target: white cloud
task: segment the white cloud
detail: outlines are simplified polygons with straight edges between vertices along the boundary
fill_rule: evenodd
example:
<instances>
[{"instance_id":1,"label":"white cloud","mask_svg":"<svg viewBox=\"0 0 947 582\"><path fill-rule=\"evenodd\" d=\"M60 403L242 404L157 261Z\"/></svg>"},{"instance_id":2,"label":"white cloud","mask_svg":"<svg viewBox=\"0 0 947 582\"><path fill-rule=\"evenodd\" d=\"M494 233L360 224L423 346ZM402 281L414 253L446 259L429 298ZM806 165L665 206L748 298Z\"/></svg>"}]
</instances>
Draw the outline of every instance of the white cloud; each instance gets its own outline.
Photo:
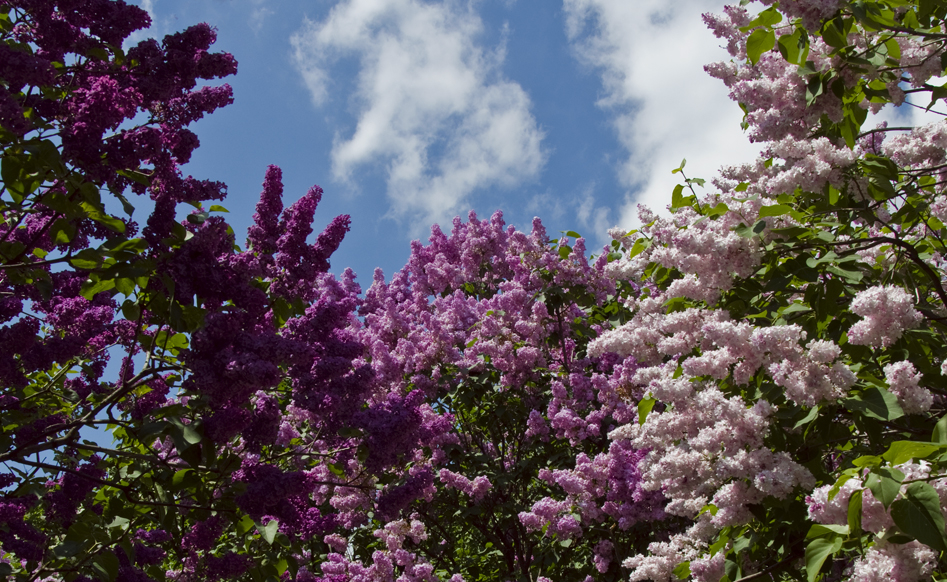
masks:
<instances>
[{"instance_id":1,"label":"white cloud","mask_svg":"<svg viewBox=\"0 0 947 582\"><path fill-rule=\"evenodd\" d=\"M586 239L588 249L597 253L597 247L612 241L606 231L613 225L610 221L610 208L596 204L596 182L588 182L576 195L563 196L561 192L549 190L530 196L523 208L524 215L541 216L545 227L550 228L555 225L564 232L571 230L577 231ZM550 236L556 237L559 232L550 230Z\"/></svg>"},{"instance_id":2,"label":"white cloud","mask_svg":"<svg viewBox=\"0 0 947 582\"><path fill-rule=\"evenodd\" d=\"M259 34L263 27L264 23L268 16L275 14L275 11L271 8L267 6L267 0L251 0L252 8L248 21L248 25L255 34Z\"/></svg>"},{"instance_id":3,"label":"white cloud","mask_svg":"<svg viewBox=\"0 0 947 582\"><path fill-rule=\"evenodd\" d=\"M132 3L137 5L148 13L152 23L150 27L146 29L133 32L123 43L123 49L125 50L145 39L156 35L157 19L157 15L155 9L155 4L156 0L140 0Z\"/></svg>"},{"instance_id":4,"label":"white cloud","mask_svg":"<svg viewBox=\"0 0 947 582\"><path fill-rule=\"evenodd\" d=\"M586 187L579 198L575 216L578 223L583 229L582 233L587 240L603 243L607 240L607 230L613 225L609 223L610 213L608 207L597 206L594 194L595 184L593 183Z\"/></svg>"},{"instance_id":5,"label":"white cloud","mask_svg":"<svg viewBox=\"0 0 947 582\"><path fill-rule=\"evenodd\" d=\"M670 201L670 194L679 177L670 173L686 157L688 177L713 178L719 167L751 160L760 148L749 143L740 128L742 113L737 104L729 100L726 87L703 70L705 64L730 57L700 19L702 13L722 10L723 2L711 0L564 0L567 33L580 61L600 73L604 91L598 105L611 113L613 126L627 153L617 170L620 179L630 192L621 211L620 226L631 227L638 224L636 206L641 203L662 211Z\"/></svg>"},{"instance_id":6,"label":"white cloud","mask_svg":"<svg viewBox=\"0 0 947 582\"><path fill-rule=\"evenodd\" d=\"M487 51L477 42L483 23L470 6L457 2L430 3L419 0L342 0L322 22L307 21L293 37L294 58L315 104L325 104L330 86L329 67L342 58L354 56L358 59L357 90L353 99L358 123L350 136L337 135L331 152L335 179L351 182L357 171L367 166L387 168L387 192L392 204L390 215L397 218L412 216L418 228L452 217L476 189L492 186L513 187L537 176L546 158L541 146L543 135L531 113L531 100L518 84L503 78L499 70L503 57L502 50Z\"/></svg>"}]
</instances>

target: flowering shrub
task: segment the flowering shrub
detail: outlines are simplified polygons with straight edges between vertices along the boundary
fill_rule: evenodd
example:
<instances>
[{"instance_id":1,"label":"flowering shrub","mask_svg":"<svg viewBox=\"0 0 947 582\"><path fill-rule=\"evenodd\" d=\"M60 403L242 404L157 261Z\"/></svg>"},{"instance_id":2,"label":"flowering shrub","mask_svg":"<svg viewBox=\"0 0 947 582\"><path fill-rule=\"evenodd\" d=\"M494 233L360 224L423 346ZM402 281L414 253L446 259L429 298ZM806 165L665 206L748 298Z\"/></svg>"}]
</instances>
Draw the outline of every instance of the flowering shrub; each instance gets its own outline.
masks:
<instances>
[{"instance_id":1,"label":"flowering shrub","mask_svg":"<svg viewBox=\"0 0 947 582\"><path fill-rule=\"evenodd\" d=\"M622 386L636 367L633 362L619 363L615 357L589 358L586 346L602 327L621 320L626 311L615 298L637 295L637 286L611 281L605 275L606 256L590 265L582 239L550 241L538 218L529 234L505 226L500 212L483 222L471 213L467 222L456 219L448 236L435 227L427 247L415 242L407 265L387 283L379 271L358 312L364 317L363 337L380 387L418 397L419 443L404 457L411 462L382 479L379 507L365 530L351 532L345 546L352 555L338 549L328 553L321 572L357 580L480 580L533 579L538 571L559 580L619 580L623 576L617 556L643 550L647 534L664 516L661 493L644 491L636 463L644 454L607 438L608 431L638 416L636 408L623 399ZM391 539L407 522L415 534Z\"/></svg>"},{"instance_id":2,"label":"flowering shrub","mask_svg":"<svg viewBox=\"0 0 947 582\"><path fill-rule=\"evenodd\" d=\"M355 316L360 291L349 270L339 279L327 273L330 259L348 229L348 216L336 217L312 243L307 241L322 192L317 186L284 210L280 169L270 166L244 251L212 202L226 196L224 184L182 176L179 169L199 143L187 125L233 100L229 85L197 87L200 82L234 74L237 64L230 54L209 52L216 32L206 24L122 49L129 34L150 24L147 12L118 0L13 0L0 7L0 209L0 415L0 576L20 580L219 580L247 576L260 580L298 571L295 557L347 519L343 500L368 486L365 475L383 472L421 437L411 434L392 452L373 445L386 434L399 434L412 419L402 404L365 403L376 392ZM152 208L142 228L131 218L137 196ZM177 215L182 202L194 207L187 217ZM370 449L365 465L356 459Z\"/></svg>"},{"instance_id":3,"label":"flowering shrub","mask_svg":"<svg viewBox=\"0 0 947 582\"><path fill-rule=\"evenodd\" d=\"M904 103L907 91L938 111L944 93L932 77L944 75L944 7L901 1L799 1L774 3L755 15L745 3L704 19L728 47L733 60L706 68L725 83L746 113L744 124L750 138L764 144L759 161L722 170L710 194L696 193L706 182L691 177L675 189L669 218L641 209L641 230L613 233L625 256L606 267L607 275L642 285L642 294L626 304L633 314L624 325L605 331L589 344L590 357L616 355L638 363L630 384L641 416L609 433L615 443L648 452L637 465L646 491L661 492L667 500L663 510L692 524L623 561L631 580L735 581L740 580L927 580L944 573L947 454L944 322L947 310L944 282L944 121L921 127L866 127L869 112Z\"/></svg>"},{"instance_id":4,"label":"flowering shrub","mask_svg":"<svg viewBox=\"0 0 947 582\"><path fill-rule=\"evenodd\" d=\"M752 14L742 5L704 19L727 45L733 60L707 66L743 108L749 137L765 145L759 161L722 170L709 194L696 193L706 182L683 175L667 217L642 209L640 230L613 232L614 242L593 262L577 233L551 241L537 218L529 235L504 224L502 217L457 219L449 236L435 227L428 246L415 242L408 264L388 282L379 271L364 296L350 271L330 276L329 259L348 229L348 216L337 217L309 243L319 187L284 209L280 170L270 166L244 250L220 215L225 186L180 175L198 141L187 125L231 101L229 86L196 88L198 82L235 73L231 55L209 53L215 32L205 24L122 50L127 35L149 24L145 12L116 0L21 0L0 9L0 131L3 221L0 230L0 574L19 580L295 580L309 582L527 580L577 581L928 580L945 573L947 485L947 292L945 288L947 125L866 128L869 114L918 94L942 108L946 9L938 2L788 0ZM131 201L147 194L153 207L139 235ZM182 221L181 202L195 207Z\"/></svg>"}]
</instances>

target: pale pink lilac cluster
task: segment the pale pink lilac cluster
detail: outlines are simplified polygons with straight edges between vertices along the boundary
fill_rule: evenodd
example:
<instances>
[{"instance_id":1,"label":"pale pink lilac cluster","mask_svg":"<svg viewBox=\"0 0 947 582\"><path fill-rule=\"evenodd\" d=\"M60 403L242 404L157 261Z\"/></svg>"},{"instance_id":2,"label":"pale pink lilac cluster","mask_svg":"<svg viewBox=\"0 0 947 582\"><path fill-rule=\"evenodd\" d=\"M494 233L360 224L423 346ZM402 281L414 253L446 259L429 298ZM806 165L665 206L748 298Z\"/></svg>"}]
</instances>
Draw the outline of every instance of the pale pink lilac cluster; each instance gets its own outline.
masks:
<instances>
[{"instance_id":1,"label":"pale pink lilac cluster","mask_svg":"<svg viewBox=\"0 0 947 582\"><path fill-rule=\"evenodd\" d=\"M866 470L862 475L850 477L832 493L835 486L827 485L816 488L805 498L809 518L816 523L831 525L847 525L849 521L849 508L851 495L858 490L862 490L862 504L861 527L866 531L881 536L896 526L889 511L864 484L868 475ZM915 541L903 547L906 553L900 554L884 543L874 545L876 554L868 553L856 562L855 570L860 572L852 580L872 580L868 570L869 564L873 563L880 568L877 573L893 574L901 571L905 572L906 580L917 580L928 579L930 566L936 562L936 556L930 548ZM910 482L927 481L938 494L943 513L947 507L947 477L938 477L937 473L931 474L931 464L922 460L903 463L892 467L905 476L897 498L903 499ZM911 564L921 569L913 571ZM902 579L896 577L879 579ZM907 572L915 572L908 577Z\"/></svg>"},{"instance_id":2,"label":"pale pink lilac cluster","mask_svg":"<svg viewBox=\"0 0 947 582\"><path fill-rule=\"evenodd\" d=\"M886 140L882 148L884 153L901 166L915 170L930 170L937 179L936 191L943 192L947 173L944 166L947 157L945 150L947 146L947 122L941 121L936 121L926 125L914 128L909 132L894 136ZM937 213L935 200L935 207L931 211ZM931 59L938 64L940 59Z\"/></svg>"},{"instance_id":3,"label":"pale pink lilac cluster","mask_svg":"<svg viewBox=\"0 0 947 582\"><path fill-rule=\"evenodd\" d=\"M671 535L667 541L649 543L647 555L638 555L625 559L621 565L632 570L628 579L632 582L646 581L661 582L672 582L681 579L673 572L678 565L685 562L704 559L709 540L717 533L717 528L709 522L709 513L704 513L683 533Z\"/></svg>"},{"instance_id":4,"label":"pale pink lilac cluster","mask_svg":"<svg viewBox=\"0 0 947 582\"><path fill-rule=\"evenodd\" d=\"M826 485L815 489L805 498L808 506L808 515L811 520L817 523L839 525L846 525L848 521L848 511L851 495L857 490L862 489L862 528L866 531L878 534L894 525L893 521L882 503L876 499L870 489L865 488L861 478L852 478L845 482L830 500L829 495L834 486Z\"/></svg>"},{"instance_id":5,"label":"pale pink lilac cluster","mask_svg":"<svg viewBox=\"0 0 947 582\"><path fill-rule=\"evenodd\" d=\"M615 279L635 279L649 262L655 262L679 269L686 277L673 283L667 293L672 297L685 297L713 304L721 292L731 289L734 278L749 276L758 265L760 254L755 244L731 230L741 222L752 223L759 210L759 205L743 205L731 198L719 202L733 204L741 212L733 211L715 221L698 221L699 215L690 208L679 209L671 218L659 217L643 207L639 207L640 220L644 225L640 234L651 239L651 246L631 259L616 262L609 265L607 271Z\"/></svg>"},{"instance_id":6,"label":"pale pink lilac cluster","mask_svg":"<svg viewBox=\"0 0 947 582\"><path fill-rule=\"evenodd\" d=\"M728 28L727 21L704 16L717 36L727 40L731 56L736 57L739 61L718 62L705 66L705 70L712 76L723 81L730 90L730 98L742 104L748 109L745 120L748 125L748 135L753 142L777 142L791 136L801 141L807 137L807 128L817 125L822 114L837 120L841 118L841 101L830 91L820 95L811 105L806 103L806 79L797 74L797 67L787 62L777 53L769 52L763 54L755 65L745 64L745 36L740 39L741 32ZM830 55L833 49L814 37L810 42L809 60L813 61L817 69L828 68L832 62ZM739 44L735 45L734 40L739 38Z\"/></svg>"},{"instance_id":7,"label":"pale pink lilac cluster","mask_svg":"<svg viewBox=\"0 0 947 582\"><path fill-rule=\"evenodd\" d=\"M835 15L841 7L845 5L845 0L782 0L779 5L781 10L789 17L798 18L802 19L803 26L809 30L819 30L822 21ZM762 0L763 5L769 5L773 4L773 0Z\"/></svg>"},{"instance_id":8,"label":"pale pink lilac cluster","mask_svg":"<svg viewBox=\"0 0 947 582\"><path fill-rule=\"evenodd\" d=\"M881 542L874 545L866 551L864 556L858 558L852 566L852 575L848 582L919 582L929 580L932 572L938 561L936 552L927 546L917 541L912 541L902 544Z\"/></svg>"},{"instance_id":9,"label":"pale pink lilac cluster","mask_svg":"<svg viewBox=\"0 0 947 582\"><path fill-rule=\"evenodd\" d=\"M884 370L885 378L889 385L889 390L896 395L899 404L906 414L920 414L929 411L933 403L933 394L926 388L919 385L923 375L916 370L910 361L901 361L885 365Z\"/></svg>"},{"instance_id":10,"label":"pale pink lilac cluster","mask_svg":"<svg viewBox=\"0 0 947 582\"><path fill-rule=\"evenodd\" d=\"M922 321L923 317L914 307L914 298L900 287L878 285L857 293L850 306L852 312L864 318L852 326L848 332L849 342L858 345L866 345L877 348L889 347L897 341L906 330L913 329Z\"/></svg>"},{"instance_id":11,"label":"pale pink lilac cluster","mask_svg":"<svg viewBox=\"0 0 947 582\"><path fill-rule=\"evenodd\" d=\"M868 191L869 180L851 176L868 154L887 157L913 173L932 173L943 191L946 125L941 121L886 139L887 124L856 138L854 148L837 136L827 138L819 127L843 120L843 102L830 87L807 97L808 78L774 50L763 53L755 65L745 61L750 14L741 7L727 7L723 15L705 15L709 27L725 42L734 61L709 65L707 71L727 84L732 98L743 106L749 139L766 144L757 162L723 169L715 184L724 193L700 197L701 206L727 205L723 215L709 217L691 208L675 208L669 218L642 209L638 242L616 230L612 236L637 254L607 266L610 277L638 282L649 265L656 264L680 273L662 294L652 290L624 303L634 313L626 324L605 331L588 345L591 356L612 354L635 359L638 365L625 391L634 397L658 401L641 423L636 418L609 433L614 441L648 453L637 465L644 487L667 497L666 512L696 519L691 529L624 561L632 580L676 581L675 568L688 561L692 580L717 582L724 574L725 551L708 552L708 543L723 527L745 524L755 519L749 508L770 497L781 499L808 490L809 518L818 523L847 525L850 494L862 489L862 528L880 536L895 526L889 513L864 485L864 475L848 480L830 500L831 485L816 488L813 474L787 453L775 450L763 440L774 427L776 408L764 399L742 400L733 390L761 377L781 388L788 403L805 409L834 404L848 397L858 378L844 360L842 345L819 338L809 341L803 328L791 324L760 329L712 308L737 278L749 278L757 268L762 247L775 236L770 230L795 224L789 216L768 217L758 236L734 238L734 226L757 224L760 208L784 194L841 191L869 205L863 227L867 239L911 237L889 225L901 202L878 203ZM897 105L904 99L901 78L917 88L942 71L943 43L899 34L900 67L866 65L864 70L842 65L838 52L810 33L808 66L819 72L836 71L842 87L879 80ZM896 285L875 285L857 293L848 308L862 319L847 329L847 343L887 349L924 320L912 295ZM847 572L852 581L929 580L937 555L918 541L900 545L878 542L857 559ZM891 361L883 366L885 380L906 415L929 412L935 399L911 361ZM839 0L790 0L777 6L784 17L795 18L812 33L848 3ZM893 245L861 243L852 238L854 251L871 267L893 268ZM927 479L945 502L945 479L932 479L926 462L899 465L906 481ZM584 492L578 467L575 472L551 472L547 477L568 491ZM847 39L864 51L875 44L877 31ZM930 214L944 222L947 206L942 195L934 200ZM710 308L667 309L680 297ZM877 112L884 99L865 99L859 106ZM775 35L792 33L793 23L785 19Z\"/></svg>"}]
</instances>

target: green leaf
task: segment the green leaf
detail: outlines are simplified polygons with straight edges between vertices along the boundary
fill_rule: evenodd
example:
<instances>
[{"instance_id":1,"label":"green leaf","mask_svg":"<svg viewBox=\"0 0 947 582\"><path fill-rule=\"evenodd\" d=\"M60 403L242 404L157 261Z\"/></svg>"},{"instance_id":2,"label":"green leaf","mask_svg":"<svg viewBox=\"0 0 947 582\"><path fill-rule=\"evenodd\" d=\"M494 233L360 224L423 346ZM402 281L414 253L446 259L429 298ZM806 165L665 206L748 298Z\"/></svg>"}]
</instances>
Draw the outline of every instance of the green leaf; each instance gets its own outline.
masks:
<instances>
[{"instance_id":1,"label":"green leaf","mask_svg":"<svg viewBox=\"0 0 947 582\"><path fill-rule=\"evenodd\" d=\"M74 540L66 540L53 549L53 554L57 557L62 559L76 555L84 550L86 542Z\"/></svg>"},{"instance_id":2,"label":"green leaf","mask_svg":"<svg viewBox=\"0 0 947 582\"><path fill-rule=\"evenodd\" d=\"M777 42L778 50L786 61L792 64L799 65L804 65L809 52L809 47L808 36L804 33L803 29L796 29L794 33L780 36Z\"/></svg>"},{"instance_id":3,"label":"green leaf","mask_svg":"<svg viewBox=\"0 0 947 582\"><path fill-rule=\"evenodd\" d=\"M825 23L822 36L823 40L830 46L834 48L842 48L848 45L847 35L838 27L839 19L835 19Z\"/></svg>"},{"instance_id":4,"label":"green leaf","mask_svg":"<svg viewBox=\"0 0 947 582\"><path fill-rule=\"evenodd\" d=\"M897 181L899 176L899 168L893 161L888 158L873 154L869 154L858 164L870 173L889 180Z\"/></svg>"},{"instance_id":5,"label":"green leaf","mask_svg":"<svg viewBox=\"0 0 947 582\"><path fill-rule=\"evenodd\" d=\"M229 213L229 210L224 207L220 205L211 205L208 210L210 212L218 212Z\"/></svg>"},{"instance_id":6,"label":"green leaf","mask_svg":"<svg viewBox=\"0 0 947 582\"><path fill-rule=\"evenodd\" d=\"M934 453L945 449L947 446L939 444L910 441L895 441L882 456L887 461L893 465L898 465L906 462L912 459L917 459L924 458Z\"/></svg>"},{"instance_id":7,"label":"green leaf","mask_svg":"<svg viewBox=\"0 0 947 582\"><path fill-rule=\"evenodd\" d=\"M639 419L639 425L643 425L648 415L654 407L657 402L653 397L646 397L638 402L637 408Z\"/></svg>"},{"instance_id":8,"label":"green leaf","mask_svg":"<svg viewBox=\"0 0 947 582\"><path fill-rule=\"evenodd\" d=\"M936 424L932 434L931 442L947 444L947 415L945 415Z\"/></svg>"},{"instance_id":9,"label":"green leaf","mask_svg":"<svg viewBox=\"0 0 947 582\"><path fill-rule=\"evenodd\" d=\"M692 206L697 197L693 196L683 196L684 185L679 184L674 187L672 194L672 202L671 207L672 209L683 208Z\"/></svg>"},{"instance_id":10,"label":"green leaf","mask_svg":"<svg viewBox=\"0 0 947 582\"><path fill-rule=\"evenodd\" d=\"M646 239L637 239L631 250L630 250L628 254L628 259L636 256L645 250L650 246L650 242Z\"/></svg>"},{"instance_id":11,"label":"green leaf","mask_svg":"<svg viewBox=\"0 0 947 582\"><path fill-rule=\"evenodd\" d=\"M859 489L853 492L849 500L847 515L847 521L851 534L855 536L859 536L861 531L861 525L863 498L863 490Z\"/></svg>"},{"instance_id":12,"label":"green leaf","mask_svg":"<svg viewBox=\"0 0 947 582\"><path fill-rule=\"evenodd\" d=\"M827 558L839 551L844 540L840 537L834 539L822 537L812 540L806 548L805 556L806 570L808 582L815 582L822 567Z\"/></svg>"},{"instance_id":13,"label":"green leaf","mask_svg":"<svg viewBox=\"0 0 947 582\"><path fill-rule=\"evenodd\" d=\"M772 29L762 28L754 31L747 39L746 45L747 49L747 56L751 64L755 65L759 60L762 54L771 50L775 47L776 43L775 33Z\"/></svg>"},{"instance_id":14,"label":"green leaf","mask_svg":"<svg viewBox=\"0 0 947 582\"><path fill-rule=\"evenodd\" d=\"M729 211L729 207L725 203L721 202L706 211L706 215L713 218L724 215Z\"/></svg>"},{"instance_id":15,"label":"green leaf","mask_svg":"<svg viewBox=\"0 0 947 582\"><path fill-rule=\"evenodd\" d=\"M22 169L22 159L16 156L7 154L0 161L0 177L5 185L9 186L15 182L18 182Z\"/></svg>"},{"instance_id":16,"label":"green leaf","mask_svg":"<svg viewBox=\"0 0 947 582\"><path fill-rule=\"evenodd\" d=\"M891 505L891 517L900 530L904 533L940 552L947 550L947 537L945 537L945 525L938 494L927 482L915 482L908 486L905 498L897 500Z\"/></svg>"},{"instance_id":17,"label":"green leaf","mask_svg":"<svg viewBox=\"0 0 947 582\"><path fill-rule=\"evenodd\" d=\"M90 279L84 282L80 290L80 293L85 299L92 300L95 295L101 292L111 290L115 285L115 279L95 280Z\"/></svg>"},{"instance_id":18,"label":"green leaf","mask_svg":"<svg viewBox=\"0 0 947 582\"><path fill-rule=\"evenodd\" d=\"M141 185L147 187L151 187L151 181L149 176L140 172L131 170L118 170L118 174L122 176L130 179Z\"/></svg>"},{"instance_id":19,"label":"green leaf","mask_svg":"<svg viewBox=\"0 0 947 582\"><path fill-rule=\"evenodd\" d=\"M806 99L807 106L812 104L823 92L824 88L823 80L821 75L815 73L809 80L807 84Z\"/></svg>"},{"instance_id":20,"label":"green leaf","mask_svg":"<svg viewBox=\"0 0 947 582\"><path fill-rule=\"evenodd\" d=\"M886 509L891 506L892 502L896 499L900 492L902 482L904 478L904 474L896 469L887 467L875 467L865 480L865 485L872 493L876 500L880 501Z\"/></svg>"},{"instance_id":21,"label":"green leaf","mask_svg":"<svg viewBox=\"0 0 947 582\"><path fill-rule=\"evenodd\" d=\"M279 522L276 520L270 520L264 528L260 532L264 539L268 544L272 544L274 540L279 527Z\"/></svg>"},{"instance_id":22,"label":"green leaf","mask_svg":"<svg viewBox=\"0 0 947 582\"><path fill-rule=\"evenodd\" d=\"M172 485L175 487L179 487L183 484L186 479L187 475L194 471L188 468L176 471L172 479Z\"/></svg>"},{"instance_id":23,"label":"green leaf","mask_svg":"<svg viewBox=\"0 0 947 582\"><path fill-rule=\"evenodd\" d=\"M839 536L848 536L850 531L848 525L826 524L815 524L810 527L809 531L807 534L806 539L810 539L823 538L827 537L832 538Z\"/></svg>"},{"instance_id":24,"label":"green leaf","mask_svg":"<svg viewBox=\"0 0 947 582\"><path fill-rule=\"evenodd\" d=\"M116 580L120 564L116 555L109 551L103 551L96 556L92 564L92 568L110 582Z\"/></svg>"},{"instance_id":25,"label":"green leaf","mask_svg":"<svg viewBox=\"0 0 947 582\"><path fill-rule=\"evenodd\" d=\"M831 501L840 491L842 486L855 476L855 473L851 470L843 471L843 472L830 489L827 495L828 500Z\"/></svg>"},{"instance_id":26,"label":"green leaf","mask_svg":"<svg viewBox=\"0 0 947 582\"><path fill-rule=\"evenodd\" d=\"M691 576L690 563L689 561L687 562L683 562L679 564L673 569L673 573L678 579L683 580L687 580Z\"/></svg>"},{"instance_id":27,"label":"green leaf","mask_svg":"<svg viewBox=\"0 0 947 582\"><path fill-rule=\"evenodd\" d=\"M683 159L678 168L672 170L672 174L674 174L678 173L682 171L686 164L686 159L687 158Z\"/></svg>"},{"instance_id":28,"label":"green leaf","mask_svg":"<svg viewBox=\"0 0 947 582\"><path fill-rule=\"evenodd\" d=\"M127 527L130 522L130 520L124 517L116 516L108 526L109 528L122 527L127 530Z\"/></svg>"},{"instance_id":29,"label":"green leaf","mask_svg":"<svg viewBox=\"0 0 947 582\"><path fill-rule=\"evenodd\" d=\"M851 463L856 467L877 467L881 465L882 461L881 456L875 456L867 455L856 458Z\"/></svg>"},{"instance_id":30,"label":"green leaf","mask_svg":"<svg viewBox=\"0 0 947 582\"><path fill-rule=\"evenodd\" d=\"M789 205L783 204L776 204L774 205L762 206L759 213L760 217L778 216L788 214L792 209Z\"/></svg>"},{"instance_id":31,"label":"green leaf","mask_svg":"<svg viewBox=\"0 0 947 582\"><path fill-rule=\"evenodd\" d=\"M102 263L104 259L101 253L93 249L87 248L81 251L70 258L69 263L78 269L89 270L98 268Z\"/></svg>"},{"instance_id":32,"label":"green leaf","mask_svg":"<svg viewBox=\"0 0 947 582\"><path fill-rule=\"evenodd\" d=\"M746 32L760 26L770 27L782 21L782 15L774 6L762 11L755 19L739 29L743 32Z\"/></svg>"},{"instance_id":33,"label":"green leaf","mask_svg":"<svg viewBox=\"0 0 947 582\"><path fill-rule=\"evenodd\" d=\"M207 217L208 217L206 212L202 212L194 214L188 214L185 219L190 223L197 225L199 225L206 221Z\"/></svg>"},{"instance_id":34,"label":"green leaf","mask_svg":"<svg viewBox=\"0 0 947 582\"><path fill-rule=\"evenodd\" d=\"M183 437L186 442L190 444L196 444L201 442L202 438L200 434L195 430L192 424L188 424L183 426Z\"/></svg>"},{"instance_id":35,"label":"green leaf","mask_svg":"<svg viewBox=\"0 0 947 582\"><path fill-rule=\"evenodd\" d=\"M798 421L793 425L793 430L797 429L802 426L808 424L817 418L819 413L820 408L817 404L809 410L805 417ZM781 312L785 314L785 311Z\"/></svg>"},{"instance_id":36,"label":"green leaf","mask_svg":"<svg viewBox=\"0 0 947 582\"><path fill-rule=\"evenodd\" d=\"M60 218L55 221L50 229L50 235L56 244L66 244L72 241L76 234L76 229L75 225L64 219Z\"/></svg>"},{"instance_id":37,"label":"green leaf","mask_svg":"<svg viewBox=\"0 0 947 582\"><path fill-rule=\"evenodd\" d=\"M880 387L869 387L851 397L841 401L842 405L850 411L857 412L869 417L886 421L894 420L904 415L895 395Z\"/></svg>"},{"instance_id":38,"label":"green leaf","mask_svg":"<svg viewBox=\"0 0 947 582\"><path fill-rule=\"evenodd\" d=\"M249 515L244 515L240 522L236 523L236 530L238 535L242 536L251 530L255 525L253 520Z\"/></svg>"},{"instance_id":39,"label":"green leaf","mask_svg":"<svg viewBox=\"0 0 947 582\"><path fill-rule=\"evenodd\" d=\"M130 300L126 300L122 306L122 313L125 318L130 321L137 321L141 314L141 307L136 303Z\"/></svg>"},{"instance_id":40,"label":"green leaf","mask_svg":"<svg viewBox=\"0 0 947 582\"><path fill-rule=\"evenodd\" d=\"M779 310L780 315L786 315L794 313L805 312L811 311L813 309L811 307L802 303L793 303Z\"/></svg>"}]
</instances>

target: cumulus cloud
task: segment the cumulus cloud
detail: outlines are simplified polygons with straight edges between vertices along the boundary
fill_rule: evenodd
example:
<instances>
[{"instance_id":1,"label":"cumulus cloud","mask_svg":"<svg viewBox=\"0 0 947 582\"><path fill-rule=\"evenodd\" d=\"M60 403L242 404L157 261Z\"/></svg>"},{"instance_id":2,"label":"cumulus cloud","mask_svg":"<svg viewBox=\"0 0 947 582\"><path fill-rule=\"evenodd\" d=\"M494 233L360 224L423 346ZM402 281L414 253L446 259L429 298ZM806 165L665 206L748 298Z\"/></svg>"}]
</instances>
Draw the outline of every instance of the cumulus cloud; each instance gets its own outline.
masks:
<instances>
[{"instance_id":1,"label":"cumulus cloud","mask_svg":"<svg viewBox=\"0 0 947 582\"><path fill-rule=\"evenodd\" d=\"M396 218L412 217L418 226L447 219L459 210L473 191L492 186L512 187L537 177L544 163L543 135L532 114L530 98L518 84L501 76L502 50L486 50L478 41L484 25L470 5L458 2L431 3L420 0L343 0L321 21L307 20L292 38L295 62L316 105L325 103L332 80L331 67L341 59L354 57L358 63L355 94L351 97L357 119L352 135L337 134L331 151L335 179L352 182L360 169L384 168L387 173L387 193L392 205L390 215Z\"/></svg>"},{"instance_id":2,"label":"cumulus cloud","mask_svg":"<svg viewBox=\"0 0 947 582\"><path fill-rule=\"evenodd\" d=\"M266 0L251 0L252 9L248 21L248 25L256 34L260 33L267 18L271 15L275 14L274 10L268 6Z\"/></svg>"},{"instance_id":3,"label":"cumulus cloud","mask_svg":"<svg viewBox=\"0 0 947 582\"><path fill-rule=\"evenodd\" d=\"M643 203L656 210L663 210L669 202L672 188L680 179L670 173L686 157L688 177L712 178L720 166L749 161L759 150L759 146L749 143L740 129L742 113L737 104L729 100L725 85L705 73L703 65L730 57L700 19L702 13L721 10L724 2L709 0L635 0L564 0L567 34L579 61L600 75L603 91L598 105L610 113L613 127L626 152L617 168L620 180L629 190L619 223L623 228L637 225L637 203Z\"/></svg>"},{"instance_id":4,"label":"cumulus cloud","mask_svg":"<svg viewBox=\"0 0 947 582\"><path fill-rule=\"evenodd\" d=\"M156 28L157 16L155 8L155 4L156 0L137 0L129 3L137 5L148 13L152 21L152 25L147 29L136 31L131 34L124 42L123 47L126 50L139 42L156 34Z\"/></svg>"}]
</instances>

